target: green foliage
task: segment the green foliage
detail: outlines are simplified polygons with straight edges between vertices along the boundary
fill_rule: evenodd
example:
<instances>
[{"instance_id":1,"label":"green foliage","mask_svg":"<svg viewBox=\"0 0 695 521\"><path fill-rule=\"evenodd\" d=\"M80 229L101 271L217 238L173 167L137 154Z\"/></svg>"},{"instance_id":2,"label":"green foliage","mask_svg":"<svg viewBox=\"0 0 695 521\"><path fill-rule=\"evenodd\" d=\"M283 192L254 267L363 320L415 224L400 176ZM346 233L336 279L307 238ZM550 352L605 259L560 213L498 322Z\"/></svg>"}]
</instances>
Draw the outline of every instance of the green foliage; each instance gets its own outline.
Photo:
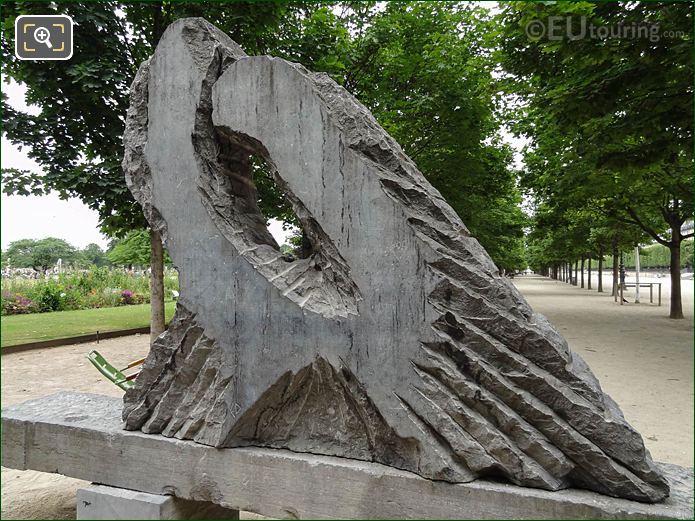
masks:
<instances>
[{"instance_id":1,"label":"green foliage","mask_svg":"<svg viewBox=\"0 0 695 521\"><path fill-rule=\"evenodd\" d=\"M99 245L91 243L77 253L75 265L81 268L88 268L91 266L101 267L110 265L105 253Z\"/></svg>"},{"instance_id":2,"label":"green foliage","mask_svg":"<svg viewBox=\"0 0 695 521\"><path fill-rule=\"evenodd\" d=\"M500 267L510 270L525 268L523 256L523 229L527 220L520 208L521 198L511 166L512 151L499 140L500 121L496 109L496 88L492 73L494 66L491 45L484 36L493 30L493 25L485 10L455 2L388 2L382 11L368 14L355 41L344 79L345 86L367 106L386 130L392 134L429 180L443 195Z\"/></svg>"},{"instance_id":3,"label":"green foliage","mask_svg":"<svg viewBox=\"0 0 695 521\"><path fill-rule=\"evenodd\" d=\"M499 58L505 72L504 87L519 98L520 106L509 115L514 132L531 140L525 152L525 167L520 184L534 201L536 214L529 238L529 251L535 266L547 266L585 256L629 249L638 243L656 241L668 248L678 248L684 238L679 232L682 223L693 216L692 169L692 100L693 66L691 54L693 35L693 3L607 2L515 2L505 4L499 19L502 37ZM572 38L530 38L524 28L536 19L548 27L552 16L577 28L582 24L607 27L658 26L662 37Z\"/></svg>"},{"instance_id":4,"label":"green foliage","mask_svg":"<svg viewBox=\"0 0 695 521\"><path fill-rule=\"evenodd\" d=\"M76 196L99 213L103 230L114 235L146 225L141 210L126 187L120 165L123 154L122 137L128 103L128 90L139 64L150 55L167 25L178 18L189 16L204 16L227 31L251 52L263 52L278 39L274 33L284 14L300 17L300 8L276 3L235 2L228 4L211 3L159 2L128 4L112 1L59 3L5 2L3 8L2 50L5 74L28 86L27 101L40 107L40 113L34 116L10 108L3 94L4 131L14 144L30 147L29 156L43 167L43 175L14 169L3 171L4 190L8 193L29 194L56 191L65 197ZM72 60L52 62L18 61L14 56L13 22L17 14L69 14L79 29L74 32L74 53Z\"/></svg>"},{"instance_id":5,"label":"green foliage","mask_svg":"<svg viewBox=\"0 0 695 521\"><path fill-rule=\"evenodd\" d=\"M27 86L27 102L39 106L39 114L33 115L16 110L9 106L3 93L4 131L11 143L29 148L29 156L41 165L43 174L11 169L3 170L3 188L6 193L35 194L56 191L64 197L77 197L100 214L102 231L119 236L128 230L147 226L141 211L127 189L120 165L123 154L122 137L128 103L129 87L139 64L151 54L165 28L177 18L202 15L226 31L251 54L263 54L288 42L292 48L309 47L317 42L320 20L308 14L325 9L317 2L263 2L201 3L168 1L130 4L113 1L97 2L3 2L2 52L6 75ZM67 61L45 62L19 61L14 56L13 21L18 14L54 14L69 14L75 23L73 59ZM295 43L304 31L310 39L306 44ZM327 40L314 51L324 52L331 40Z\"/></svg>"},{"instance_id":6,"label":"green foliage","mask_svg":"<svg viewBox=\"0 0 695 521\"><path fill-rule=\"evenodd\" d=\"M61 239L53 238L49 237L42 240L24 239L10 243L7 250L3 252L3 256L12 268L33 268L34 270L43 272L55 266L59 259L62 259L64 265L68 265L74 261L77 255L75 248L65 241Z\"/></svg>"},{"instance_id":7,"label":"green foliage","mask_svg":"<svg viewBox=\"0 0 695 521\"><path fill-rule=\"evenodd\" d=\"M4 2L3 10L2 52L6 75L27 86L27 102L38 106L40 111L36 116L16 110L9 106L3 93L3 131L12 143L29 148L28 154L43 168L42 174L16 171L2 173L5 193L36 194L55 190L63 197L77 196L91 208L98 211L105 231L116 232L134 224L144 225L142 214L126 187L120 165L124 119L128 104L128 88L135 71L135 59L144 57L144 53L134 56L136 42L129 39L126 20L114 15L117 2L52 3L34 2ZM73 59L66 61L40 62L18 60L13 56L14 38L13 21L18 14L69 14L75 22Z\"/></svg>"},{"instance_id":8,"label":"green foliage","mask_svg":"<svg viewBox=\"0 0 695 521\"><path fill-rule=\"evenodd\" d=\"M56 266L58 259L62 259L63 267L88 268L92 266L100 267L109 265L109 261L101 248L97 244L91 243L81 250L77 249L62 239L47 238L42 240L24 239L10 243L7 250L2 253L2 268L31 268L43 272Z\"/></svg>"},{"instance_id":9,"label":"green foliage","mask_svg":"<svg viewBox=\"0 0 695 521\"><path fill-rule=\"evenodd\" d=\"M30 279L15 277L2 277L2 314L17 314L95 308L144 303L149 302L149 276L105 268L94 267L89 270L66 272L46 278ZM172 290L178 290L178 278L175 272L165 273L165 296L172 298Z\"/></svg>"},{"instance_id":10,"label":"green foliage","mask_svg":"<svg viewBox=\"0 0 695 521\"><path fill-rule=\"evenodd\" d=\"M143 268L150 266L150 258L151 252L149 231L142 229L128 232L124 238L116 240L105 256L111 264L131 268L136 265ZM165 250L164 255L164 263L169 266L173 263Z\"/></svg>"},{"instance_id":11,"label":"green foliage","mask_svg":"<svg viewBox=\"0 0 695 521\"><path fill-rule=\"evenodd\" d=\"M275 181L273 171L267 161L259 156L251 156L251 163L253 180L259 195L258 205L261 212L267 220L276 219L284 223L282 227L300 226L300 223L295 213L291 204L284 193L280 188Z\"/></svg>"},{"instance_id":12,"label":"green foliage","mask_svg":"<svg viewBox=\"0 0 695 521\"><path fill-rule=\"evenodd\" d=\"M131 4L107 1L59 3L9 2L4 3L2 51L7 75L28 86L27 101L38 105L40 112L36 117L8 107L3 97L7 136L13 143L30 148L29 155L45 169L42 176L15 170L2 171L5 192L22 194L57 191L64 196L77 196L100 214L103 230L114 235L146 226L140 210L126 189L120 166L123 129L128 102L128 89L139 63L149 56L166 26L180 17L201 16L223 29L250 54L271 54L301 63L313 71L325 71L367 105L386 129L394 135L503 269L524 268L522 242L525 217L519 207L520 197L510 165L511 153L498 139L497 89L491 73L494 68L489 38L496 26L483 9L459 2L321 2L317 1L200 3L167 1ZM64 12L72 16L76 24L74 58L66 62L20 62L13 56L12 25L17 14ZM261 207L265 215L294 224L294 212L266 177L257 178ZM113 262L126 263L125 256Z\"/></svg>"},{"instance_id":13,"label":"green foliage","mask_svg":"<svg viewBox=\"0 0 695 521\"><path fill-rule=\"evenodd\" d=\"M654 244L640 248L640 267L645 270L652 269L668 270L670 263L670 250L666 247L660 244ZM680 256L681 266L692 269L693 265L693 240L686 240L681 243L681 247ZM634 253L634 249L626 250L623 254L623 263L627 268L634 269L635 265ZM613 259L606 257L605 261L607 265L611 265Z\"/></svg>"},{"instance_id":14,"label":"green foliage","mask_svg":"<svg viewBox=\"0 0 695 521\"><path fill-rule=\"evenodd\" d=\"M128 267L137 266L148 266L150 262L150 238L147 230L136 230L130 232L122 239L118 240L108 252L107 257L110 262L115 265Z\"/></svg>"}]
</instances>

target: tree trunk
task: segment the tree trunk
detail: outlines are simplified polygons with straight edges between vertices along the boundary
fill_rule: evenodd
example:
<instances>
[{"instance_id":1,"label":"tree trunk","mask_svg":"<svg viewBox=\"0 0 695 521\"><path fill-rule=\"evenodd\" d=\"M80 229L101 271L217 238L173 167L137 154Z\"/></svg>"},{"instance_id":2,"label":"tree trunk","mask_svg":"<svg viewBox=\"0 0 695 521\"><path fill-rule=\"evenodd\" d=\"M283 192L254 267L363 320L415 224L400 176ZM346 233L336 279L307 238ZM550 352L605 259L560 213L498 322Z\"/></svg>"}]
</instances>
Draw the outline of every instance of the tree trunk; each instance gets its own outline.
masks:
<instances>
[{"instance_id":1,"label":"tree trunk","mask_svg":"<svg viewBox=\"0 0 695 521\"><path fill-rule=\"evenodd\" d=\"M151 248L151 274L150 285L151 319L150 331L151 343L165 330L164 295L163 266L163 248L160 233L154 230L150 230Z\"/></svg>"},{"instance_id":2,"label":"tree trunk","mask_svg":"<svg viewBox=\"0 0 695 521\"><path fill-rule=\"evenodd\" d=\"M578 267L579 261L577 260L575 260L574 271L574 278L573 285L576 286L577 286L578 282Z\"/></svg>"},{"instance_id":3,"label":"tree trunk","mask_svg":"<svg viewBox=\"0 0 695 521\"><path fill-rule=\"evenodd\" d=\"M163 12L163 2L161 1L151 3L153 22L150 44L154 50L168 25L168 21Z\"/></svg>"},{"instance_id":4,"label":"tree trunk","mask_svg":"<svg viewBox=\"0 0 695 521\"><path fill-rule=\"evenodd\" d=\"M618 262L618 256L617 247L614 247L613 254L613 265L612 269L613 273L613 284L611 296L617 296L618 286L619 269Z\"/></svg>"},{"instance_id":5,"label":"tree trunk","mask_svg":"<svg viewBox=\"0 0 695 521\"><path fill-rule=\"evenodd\" d=\"M591 278L592 273L591 272L591 266L592 260L590 256L588 259L588 272L587 289L591 290L592 289Z\"/></svg>"},{"instance_id":6,"label":"tree trunk","mask_svg":"<svg viewBox=\"0 0 695 521\"><path fill-rule=\"evenodd\" d=\"M673 229L673 238L670 247L670 271L671 285L670 308L670 313L669 318L674 319L683 319L681 291L680 254L680 230Z\"/></svg>"},{"instance_id":7,"label":"tree trunk","mask_svg":"<svg viewBox=\"0 0 695 521\"><path fill-rule=\"evenodd\" d=\"M581 288L584 288L585 286L584 276L585 258L583 257L581 257L581 263L580 267L581 271Z\"/></svg>"},{"instance_id":8,"label":"tree trunk","mask_svg":"<svg viewBox=\"0 0 695 521\"><path fill-rule=\"evenodd\" d=\"M670 252L670 270L671 286L670 309L669 319L683 319L681 287L680 258L680 250L683 237L681 231L681 226L688 216L692 215L692 209L691 208L682 216L680 208L681 203L678 198L672 198L670 207L662 207L662 212L666 221L670 225L671 235L671 241L664 240L656 231L643 223L632 208L628 208L628 212L633 219L633 222L639 226L659 243L669 248ZM694 237L692 233L688 233L686 238Z\"/></svg>"},{"instance_id":9,"label":"tree trunk","mask_svg":"<svg viewBox=\"0 0 695 521\"><path fill-rule=\"evenodd\" d=\"M599 248L598 269L598 275L597 292L601 293L602 291L603 293L602 275L603 267L603 252L602 248Z\"/></svg>"}]
</instances>

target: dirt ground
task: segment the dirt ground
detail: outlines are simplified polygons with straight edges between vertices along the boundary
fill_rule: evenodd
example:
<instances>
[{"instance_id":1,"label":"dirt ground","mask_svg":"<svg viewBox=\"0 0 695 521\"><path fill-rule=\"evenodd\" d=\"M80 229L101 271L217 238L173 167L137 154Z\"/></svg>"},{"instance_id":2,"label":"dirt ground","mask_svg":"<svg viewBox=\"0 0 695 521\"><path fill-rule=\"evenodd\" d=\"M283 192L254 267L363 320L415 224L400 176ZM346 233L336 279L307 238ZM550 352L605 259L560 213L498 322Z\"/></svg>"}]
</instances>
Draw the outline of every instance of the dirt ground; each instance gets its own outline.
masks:
<instances>
[{"instance_id":1,"label":"dirt ground","mask_svg":"<svg viewBox=\"0 0 695 521\"><path fill-rule=\"evenodd\" d=\"M91 350L96 349L117 367L122 367L131 361L147 355L149 348L149 335L135 335L127 337L103 340L99 344L89 343L34 350L4 355L1 360L1 399L3 407L63 390L70 390L120 396L124 393L102 377L85 357ZM75 519L76 491L90 483L58 475L32 471L18 471L1 467L1 519Z\"/></svg>"},{"instance_id":2,"label":"dirt ground","mask_svg":"<svg viewBox=\"0 0 695 521\"><path fill-rule=\"evenodd\" d=\"M694 422L693 417L693 280L682 280L684 320L672 320L668 318L669 279L658 279L663 283L662 306L649 305L649 291L642 289L640 304L628 303L621 306L610 296L611 282L603 280L608 292L601 294L549 279L531 276L514 278L515 284L535 310L546 315L565 337L572 349L585 359L600 381L603 388L620 406L629 422L642 434L646 445L655 460L693 467ZM631 303L634 299L634 290L624 296Z\"/></svg>"},{"instance_id":3,"label":"dirt ground","mask_svg":"<svg viewBox=\"0 0 695 521\"><path fill-rule=\"evenodd\" d=\"M537 312L545 314L568 340L570 347L588 362L604 388L621 406L627 419L642 435L655 460L693 467L693 280L683 280L683 301L686 320L678 321L668 320L668 283L664 289L662 308L648 304L648 291L642 294L642 304L618 305L608 293L600 294L536 276L516 277L514 282ZM97 349L118 367L147 354L150 338L145 334L93 343L68 346L3 355L1 361L2 407L65 389L121 396L122 392L101 377L84 356L92 349ZM23 472L1 468L2 519L75 519L75 489L85 486L85 482L55 475L29 471ZM610 290L610 280L603 283ZM632 301L632 293L625 296Z\"/></svg>"}]
</instances>

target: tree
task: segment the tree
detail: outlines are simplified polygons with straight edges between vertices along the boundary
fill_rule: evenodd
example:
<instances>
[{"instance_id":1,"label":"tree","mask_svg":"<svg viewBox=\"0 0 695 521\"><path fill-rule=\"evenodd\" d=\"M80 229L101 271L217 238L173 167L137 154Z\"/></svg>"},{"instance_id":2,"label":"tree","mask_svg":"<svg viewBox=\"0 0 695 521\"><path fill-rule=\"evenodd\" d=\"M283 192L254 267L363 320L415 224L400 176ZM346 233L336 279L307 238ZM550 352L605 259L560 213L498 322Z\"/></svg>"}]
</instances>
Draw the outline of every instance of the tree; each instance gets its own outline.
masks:
<instances>
[{"instance_id":1,"label":"tree","mask_svg":"<svg viewBox=\"0 0 695 521\"><path fill-rule=\"evenodd\" d=\"M106 266L109 262L104 252L100 246L94 243L90 243L83 249L78 251L76 257L76 264L82 267L96 266L99 267Z\"/></svg>"},{"instance_id":2,"label":"tree","mask_svg":"<svg viewBox=\"0 0 695 521\"><path fill-rule=\"evenodd\" d=\"M124 238L113 241L106 254L108 261L115 265L131 268L137 266L142 268L151 265L151 244L149 231L145 229L129 231ZM164 261L165 264L171 265L171 259L166 255Z\"/></svg>"},{"instance_id":3,"label":"tree","mask_svg":"<svg viewBox=\"0 0 695 521\"><path fill-rule=\"evenodd\" d=\"M506 5L502 17L505 39L502 63L513 79L513 91L525 100L524 133L531 137L541 168L533 175L541 196L559 196L569 205L589 206L615 221L638 228L671 251L671 318L683 318L680 291L680 247L682 240L693 235L680 233L681 224L693 216L692 173L692 91L693 69L690 53L692 45L692 4L632 2L594 3L516 2ZM680 36L608 38L574 37L582 23L611 27L658 26ZM569 21L574 30L558 39L531 39L523 28L536 19L550 26L550 16L560 16Z\"/></svg>"},{"instance_id":4,"label":"tree","mask_svg":"<svg viewBox=\"0 0 695 521\"><path fill-rule=\"evenodd\" d=\"M27 86L27 102L40 108L39 114L33 115L12 109L3 94L4 132L13 144L29 147L29 156L42 166L42 174L13 170L3 172L4 189L7 193L40 194L54 190L64 197L77 197L99 213L102 230L109 234L121 235L132 229L146 226L141 210L126 187L120 164L123 155L122 138L129 99L129 88L139 64L151 54L166 27L177 18L188 16L204 16L226 29L240 42L252 51L267 44L281 15L291 9L276 3L252 6L253 2L237 2L225 5L170 2L131 4L106 1L61 3L5 2L3 12L2 50L6 75ZM45 62L19 61L14 56L13 24L17 14L70 14L75 24L73 58L67 61Z\"/></svg>"},{"instance_id":5,"label":"tree","mask_svg":"<svg viewBox=\"0 0 695 521\"><path fill-rule=\"evenodd\" d=\"M3 97L6 124L4 130L10 142L30 148L29 155L45 169L41 175L16 170L2 171L5 192L23 194L56 191L66 197L77 196L100 214L102 230L121 237L130 230L146 227L141 211L126 188L120 165L123 150L121 140L128 103L128 89L139 64L150 55L168 24L184 16L203 16L226 32L250 54L270 54L299 62L315 71L325 71L373 110L380 123L396 137L504 270L524 268L522 235L525 217L518 206L520 198L510 166L511 151L500 143L492 71L495 65L484 37L494 27L485 10L454 2L395 2L382 6L374 2L322 2L318 1L202 3L164 1L143 3L104 2L44 3L12 2L4 3L2 50L8 76L27 86L27 101L41 108L36 117L10 108ZM17 13L68 13L76 23L74 58L66 62L20 62L13 56L12 24ZM292 220L291 212L270 183L259 183L260 205L266 216ZM156 258L160 240L154 233L151 243ZM152 297L153 308L164 303ZM163 324L152 324L153 332Z\"/></svg>"},{"instance_id":6,"label":"tree","mask_svg":"<svg viewBox=\"0 0 695 521\"><path fill-rule=\"evenodd\" d=\"M13 268L28 268L33 267L31 252L36 241L32 239L21 239L10 244L7 250L3 252L3 263Z\"/></svg>"},{"instance_id":7,"label":"tree","mask_svg":"<svg viewBox=\"0 0 695 521\"><path fill-rule=\"evenodd\" d=\"M516 175L511 166L512 152L499 138L500 124L496 83L492 74L494 67L493 42L487 41L485 35L493 31L494 26L486 10L458 2L388 2L380 12L361 11L362 17L350 19L359 31L350 56L345 59L346 66L342 81L373 113L382 126L397 140L427 178L445 197L500 268L510 270L525 269L523 234L526 218L520 208L521 196L516 185Z\"/></svg>"},{"instance_id":8,"label":"tree","mask_svg":"<svg viewBox=\"0 0 695 521\"><path fill-rule=\"evenodd\" d=\"M49 269L55 267L59 259L66 265L74 261L76 254L75 248L65 241L61 239L49 237L41 240L25 239L11 242L3 255L12 268L25 268L30 267L39 272L44 273Z\"/></svg>"}]
</instances>

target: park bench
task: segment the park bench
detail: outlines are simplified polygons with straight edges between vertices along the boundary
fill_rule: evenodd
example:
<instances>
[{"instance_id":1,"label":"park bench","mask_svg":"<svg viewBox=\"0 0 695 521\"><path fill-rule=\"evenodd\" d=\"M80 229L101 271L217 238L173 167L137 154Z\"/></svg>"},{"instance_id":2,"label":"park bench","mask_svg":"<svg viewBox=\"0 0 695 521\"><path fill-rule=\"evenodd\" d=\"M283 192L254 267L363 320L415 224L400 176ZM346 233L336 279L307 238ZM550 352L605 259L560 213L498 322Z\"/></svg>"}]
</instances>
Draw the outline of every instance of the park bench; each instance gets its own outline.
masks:
<instances>
[{"instance_id":1,"label":"park bench","mask_svg":"<svg viewBox=\"0 0 695 521\"><path fill-rule=\"evenodd\" d=\"M659 464L670 482L671 496L661 503L649 504L611 497L584 490L570 489L554 492L483 479L460 484L429 480L412 473L375 463L282 450L254 447L219 449L193 442L123 430L121 418L122 399L84 393L62 392L6 408L2 413L2 466L56 473L100 484L78 491L78 519L236 519L240 509L276 518L361 519L693 519L693 470L671 465Z\"/></svg>"},{"instance_id":2,"label":"park bench","mask_svg":"<svg viewBox=\"0 0 695 521\"><path fill-rule=\"evenodd\" d=\"M618 284L618 289L619 289L621 305L624 303L623 292L624 288L645 287L649 287L650 291L650 303L653 303L653 290L654 286L658 286L658 306L661 306L661 289L662 283L646 282L640 282L639 284L635 283L626 283ZM616 292L615 298L616 302L619 299Z\"/></svg>"}]
</instances>

